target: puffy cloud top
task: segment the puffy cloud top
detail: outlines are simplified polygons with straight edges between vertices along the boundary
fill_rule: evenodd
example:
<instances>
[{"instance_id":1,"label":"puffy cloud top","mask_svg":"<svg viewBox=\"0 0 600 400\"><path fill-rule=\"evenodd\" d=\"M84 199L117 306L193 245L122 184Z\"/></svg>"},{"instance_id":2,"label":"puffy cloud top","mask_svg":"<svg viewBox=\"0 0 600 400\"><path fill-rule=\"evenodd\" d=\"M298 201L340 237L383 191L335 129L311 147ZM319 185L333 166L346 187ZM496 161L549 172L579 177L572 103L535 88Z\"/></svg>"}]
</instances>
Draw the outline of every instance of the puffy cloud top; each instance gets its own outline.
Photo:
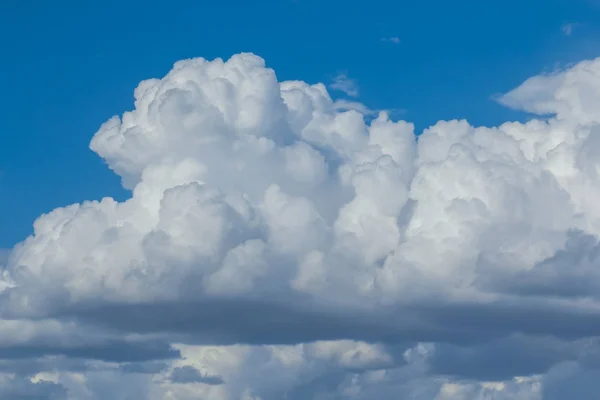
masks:
<instances>
[{"instance_id":1,"label":"puffy cloud top","mask_svg":"<svg viewBox=\"0 0 600 400\"><path fill-rule=\"evenodd\" d=\"M341 108L322 85L294 81L280 82L262 59L252 54L239 54L226 61L197 58L178 62L164 78L142 81L135 91L135 109L104 122L89 145L116 172L133 195L122 204L110 198L57 208L35 221L34 234L14 249L2 270L0 311L5 325L18 323L32 331L18 346L39 352L38 339L45 343L44 353L72 354L107 343L114 345L114 331L124 335L122 356L107 361L138 362L175 358L208 345L229 353L218 362L201 355L205 365L174 364L165 371L140 365L126 368L164 376L160 388L139 398L193 398L200 393L208 399L274 399L286 392L294 398L333 398L335 391L346 398L395 398L392 393L412 393L437 371L446 377L455 374L476 383L438 381L417 398L425 400L493 398L554 399L538 376L561 362L581 361L581 347L597 334L600 324L598 259L600 227L600 141L599 136L600 60L586 61L558 73L532 78L500 99L506 105L550 117L522 123L508 122L497 127L475 127L464 121L440 121L416 137L412 123L391 120L384 111L368 122L364 105ZM523 367L529 379L502 369L503 384L477 382L483 359L473 352L498 357L498 339L518 359L520 348L531 348L531 337L551 338L548 360ZM15 380L23 391L49 387L60 396L62 386L77 386L72 382ZM280 375L278 383L265 383L248 365ZM79 350L65 349L56 329L75 339ZM448 367L447 354L468 359L468 364ZM126 356L128 351L148 351L154 357ZM8 350L17 344L9 332L3 340ZM567 380L578 365L557 375ZM360 371L350 381L348 370Z\"/></svg>"}]
</instances>

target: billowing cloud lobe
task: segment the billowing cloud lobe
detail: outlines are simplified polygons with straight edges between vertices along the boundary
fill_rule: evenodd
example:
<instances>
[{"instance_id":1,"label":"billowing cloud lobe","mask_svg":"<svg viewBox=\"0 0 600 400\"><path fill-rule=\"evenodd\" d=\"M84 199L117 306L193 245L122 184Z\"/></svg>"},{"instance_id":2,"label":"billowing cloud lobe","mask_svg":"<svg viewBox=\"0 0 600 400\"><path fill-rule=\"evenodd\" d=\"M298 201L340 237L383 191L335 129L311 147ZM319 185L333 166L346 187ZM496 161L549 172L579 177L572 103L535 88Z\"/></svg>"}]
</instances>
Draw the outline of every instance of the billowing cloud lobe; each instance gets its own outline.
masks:
<instances>
[{"instance_id":1,"label":"billowing cloud lobe","mask_svg":"<svg viewBox=\"0 0 600 400\"><path fill-rule=\"evenodd\" d=\"M396 399L440 400L592 398L597 388L600 321L599 291L600 177L600 60L585 61L559 73L534 77L499 99L502 104L540 115L525 123L508 122L496 127L473 127L466 121L440 121L417 136L411 123L391 120L384 111L372 120L366 106L331 97L323 84L279 80L259 56L240 53L227 61L198 59L179 61L164 78L142 81L135 91L135 109L104 122L89 145L133 193L125 203L109 198L59 208L37 218L33 235L12 250L1 272L0 324L0 393L4 398L95 399L136 397L146 399Z\"/></svg>"}]
</instances>

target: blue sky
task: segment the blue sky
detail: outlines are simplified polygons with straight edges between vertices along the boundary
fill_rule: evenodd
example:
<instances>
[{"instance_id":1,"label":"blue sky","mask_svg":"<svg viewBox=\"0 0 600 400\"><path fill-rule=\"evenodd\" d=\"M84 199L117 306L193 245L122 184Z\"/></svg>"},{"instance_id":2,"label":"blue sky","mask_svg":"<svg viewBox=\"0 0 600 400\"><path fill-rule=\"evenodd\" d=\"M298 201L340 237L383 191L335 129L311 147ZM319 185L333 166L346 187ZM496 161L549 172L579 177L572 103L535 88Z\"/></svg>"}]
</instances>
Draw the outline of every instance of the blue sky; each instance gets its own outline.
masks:
<instances>
[{"instance_id":1,"label":"blue sky","mask_svg":"<svg viewBox=\"0 0 600 400\"><path fill-rule=\"evenodd\" d=\"M600 5L588 0L497 0L347 1L288 0L274 1L104 1L100 2L4 0L0 6L0 48L4 56L0 65L2 124L0 131L0 247L10 247L30 233L32 223L38 215L63 205L104 196L127 197L116 176L109 171L100 158L88 150L88 142L103 121L132 107L133 88L143 79L163 76L177 60L190 57L227 57L243 50L263 56L280 78L329 83L341 71L359 84L360 100L372 108L395 108L407 110L401 117L416 123L418 131L440 119L467 118L474 124L496 124L504 120L524 117L491 101L492 94L508 91L531 75L599 54ZM399 44L381 39L399 37ZM569 33L563 27L573 24Z\"/></svg>"}]
</instances>

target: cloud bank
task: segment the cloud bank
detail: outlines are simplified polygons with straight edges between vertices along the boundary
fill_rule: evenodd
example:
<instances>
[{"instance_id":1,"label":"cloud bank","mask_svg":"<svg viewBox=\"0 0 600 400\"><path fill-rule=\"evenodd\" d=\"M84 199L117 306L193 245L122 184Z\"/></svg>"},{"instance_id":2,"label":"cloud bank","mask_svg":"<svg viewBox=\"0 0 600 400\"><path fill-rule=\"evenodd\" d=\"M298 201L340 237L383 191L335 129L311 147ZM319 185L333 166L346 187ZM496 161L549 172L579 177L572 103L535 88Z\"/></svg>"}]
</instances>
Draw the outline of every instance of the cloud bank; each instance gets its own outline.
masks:
<instances>
[{"instance_id":1,"label":"cloud bank","mask_svg":"<svg viewBox=\"0 0 600 400\"><path fill-rule=\"evenodd\" d=\"M0 271L0 397L8 399L193 399L220 400L331 399L504 400L592 399L599 388L600 336L600 242L600 112L600 60L585 61L556 74L533 77L499 99L502 104L540 115L526 123L508 122L496 127L473 127L466 121L441 121L416 136L412 123L391 120L384 111L371 120L367 106L331 97L323 84L279 80L260 57L241 53L226 61L197 58L178 62L164 78L142 81L135 90L134 110L104 122L89 145L132 192L131 198L121 203L109 198L59 208L37 218L33 235L12 249Z\"/></svg>"}]
</instances>

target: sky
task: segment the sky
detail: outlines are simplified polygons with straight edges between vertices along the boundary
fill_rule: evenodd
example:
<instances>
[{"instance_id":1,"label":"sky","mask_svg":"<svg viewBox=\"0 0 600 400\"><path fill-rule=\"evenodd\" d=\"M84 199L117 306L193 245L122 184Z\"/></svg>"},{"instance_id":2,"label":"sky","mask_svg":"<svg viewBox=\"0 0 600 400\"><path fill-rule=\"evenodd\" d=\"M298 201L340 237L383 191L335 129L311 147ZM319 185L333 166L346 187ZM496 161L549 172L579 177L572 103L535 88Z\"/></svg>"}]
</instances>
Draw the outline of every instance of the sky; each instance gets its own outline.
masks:
<instances>
[{"instance_id":1,"label":"sky","mask_svg":"<svg viewBox=\"0 0 600 400\"><path fill-rule=\"evenodd\" d=\"M594 0L418 1L182 1L27 2L6 0L0 6L1 85L0 206L0 399L298 400L312 399L527 400L595 399L600 387L600 258L600 140L600 3Z\"/></svg>"},{"instance_id":2,"label":"sky","mask_svg":"<svg viewBox=\"0 0 600 400\"><path fill-rule=\"evenodd\" d=\"M194 57L225 58L240 52L252 52L264 58L282 80L293 79L330 84L340 73L357 82L361 102L372 108L402 110L401 116L415 123L418 132L441 119L466 118L475 125L492 125L524 117L498 105L491 97L507 91L538 72L597 55L600 9L588 0L422 1L417 2L376 0L370 2L298 0L244 2L227 0L218 2L174 0L166 4L156 1L105 1L99 2L3 0L0 16L0 42L5 61L0 64L0 77L5 93L0 102L3 111L2 146L0 150L0 190L11 194L0 198L0 221L10 221L0 232L0 247L11 247L31 233L34 218L59 206L110 195L123 200L126 196L117 177L104 166L102 160L86 149L91 137L106 118L132 108L132 91L140 80L163 76L177 60Z\"/></svg>"}]
</instances>

